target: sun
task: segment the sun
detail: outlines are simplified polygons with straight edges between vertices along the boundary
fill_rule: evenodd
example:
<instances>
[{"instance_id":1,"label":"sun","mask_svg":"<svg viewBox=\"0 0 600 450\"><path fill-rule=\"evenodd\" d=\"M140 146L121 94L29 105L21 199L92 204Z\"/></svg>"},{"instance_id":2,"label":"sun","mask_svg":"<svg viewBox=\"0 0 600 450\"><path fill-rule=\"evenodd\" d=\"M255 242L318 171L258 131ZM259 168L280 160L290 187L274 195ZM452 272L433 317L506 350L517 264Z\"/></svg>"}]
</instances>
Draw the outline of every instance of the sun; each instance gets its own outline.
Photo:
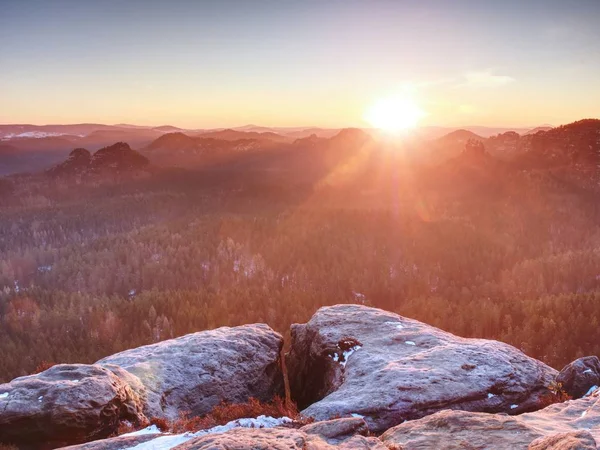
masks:
<instances>
[{"instance_id":1,"label":"sun","mask_svg":"<svg viewBox=\"0 0 600 450\"><path fill-rule=\"evenodd\" d=\"M364 119L374 127L389 132L397 132L415 127L418 123L426 114L415 102L410 96L397 95L379 99L366 111Z\"/></svg>"}]
</instances>

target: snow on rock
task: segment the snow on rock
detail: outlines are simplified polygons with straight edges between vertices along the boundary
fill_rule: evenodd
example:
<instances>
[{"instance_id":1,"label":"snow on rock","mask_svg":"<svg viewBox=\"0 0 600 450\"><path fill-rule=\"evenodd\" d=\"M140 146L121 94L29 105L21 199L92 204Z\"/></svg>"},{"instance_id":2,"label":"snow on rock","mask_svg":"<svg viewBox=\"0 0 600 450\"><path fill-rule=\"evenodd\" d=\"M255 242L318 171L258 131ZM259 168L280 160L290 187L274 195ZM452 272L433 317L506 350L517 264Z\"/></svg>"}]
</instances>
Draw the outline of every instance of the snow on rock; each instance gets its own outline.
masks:
<instances>
[{"instance_id":1,"label":"snow on rock","mask_svg":"<svg viewBox=\"0 0 600 450\"><path fill-rule=\"evenodd\" d=\"M236 403L245 403L252 397L264 402L272 400L275 395L284 396L284 386L280 360L280 352L283 345L283 338L264 323L234 327L222 327L217 329L199 332L122 352L105 358L96 363L100 365L114 364L124 369L139 379L147 392L144 410L146 416L172 420L177 419L181 411L189 411L192 416L201 416L209 412L221 402Z\"/></svg>"},{"instance_id":2,"label":"snow on rock","mask_svg":"<svg viewBox=\"0 0 600 450\"><path fill-rule=\"evenodd\" d=\"M599 387L596 385L595 385L591 387L590 388L584 395L584 397L587 397L593 394Z\"/></svg>"},{"instance_id":3,"label":"snow on rock","mask_svg":"<svg viewBox=\"0 0 600 450\"><path fill-rule=\"evenodd\" d=\"M156 425L152 425L145 428L133 432L127 433L120 435L121 437L130 436L138 436L150 434L161 434L162 432Z\"/></svg>"},{"instance_id":4,"label":"snow on rock","mask_svg":"<svg viewBox=\"0 0 600 450\"><path fill-rule=\"evenodd\" d=\"M413 346L416 346L416 343L413 341L405 341L405 344Z\"/></svg>"},{"instance_id":5,"label":"snow on rock","mask_svg":"<svg viewBox=\"0 0 600 450\"><path fill-rule=\"evenodd\" d=\"M543 363L528 357L512 346L496 341L461 338L420 322L375 308L347 304L320 308L307 323L291 325L291 350L286 356L291 393L304 415L320 420L348 416L353 413L364 415L369 428L376 433L408 420L414 420L447 408L477 411L513 413L541 408L548 391L547 387L554 379L557 372ZM352 353L349 364L339 363L344 356L340 344L347 342L347 350L359 344L361 349ZM511 410L510 406L518 403L519 409ZM495 396L493 403L489 399L489 392ZM418 343L418 348L408 343ZM336 363L335 354L339 355Z\"/></svg>"},{"instance_id":6,"label":"snow on rock","mask_svg":"<svg viewBox=\"0 0 600 450\"><path fill-rule=\"evenodd\" d=\"M510 404L510 409L514 409L518 408L518 405L516 404L512 404L511 406Z\"/></svg>"},{"instance_id":7,"label":"snow on rock","mask_svg":"<svg viewBox=\"0 0 600 450\"><path fill-rule=\"evenodd\" d=\"M3 392L5 393L0 394L0 399L4 399L8 398L9 394L8 392Z\"/></svg>"},{"instance_id":8,"label":"snow on rock","mask_svg":"<svg viewBox=\"0 0 600 450\"><path fill-rule=\"evenodd\" d=\"M231 421L224 425L214 427L206 430L202 430L194 433L172 434L164 434L150 441L141 443L129 448L129 450L167 450L201 436L218 433L223 433L238 428L272 428L293 422L291 418L286 417L276 418L262 415L256 418L244 418ZM155 425L132 433L128 433L121 436L136 436L150 434L160 434L161 432Z\"/></svg>"},{"instance_id":9,"label":"snow on rock","mask_svg":"<svg viewBox=\"0 0 600 450\"><path fill-rule=\"evenodd\" d=\"M490 399L496 396L492 393L488 393L487 396L488 399Z\"/></svg>"}]
</instances>

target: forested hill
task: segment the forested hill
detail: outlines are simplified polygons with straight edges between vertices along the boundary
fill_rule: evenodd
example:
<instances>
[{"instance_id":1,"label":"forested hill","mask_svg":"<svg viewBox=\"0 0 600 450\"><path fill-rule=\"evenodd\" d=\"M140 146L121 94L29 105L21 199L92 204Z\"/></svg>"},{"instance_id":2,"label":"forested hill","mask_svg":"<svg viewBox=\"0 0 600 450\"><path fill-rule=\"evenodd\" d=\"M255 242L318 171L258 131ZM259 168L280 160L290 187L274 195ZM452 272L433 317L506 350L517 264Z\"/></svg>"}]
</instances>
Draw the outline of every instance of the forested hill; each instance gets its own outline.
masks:
<instances>
[{"instance_id":1,"label":"forested hill","mask_svg":"<svg viewBox=\"0 0 600 450\"><path fill-rule=\"evenodd\" d=\"M90 362L121 350L220 325L265 322L284 334L292 322L305 322L320 305L359 302L410 316L460 335L495 338L514 345L557 368L582 355L600 353L600 209L593 121L571 127L542 131L529 148L516 151L523 158L504 158L488 138L481 147L474 144L446 160L415 161L406 146L384 145L360 130L347 130L332 138L307 138L258 151L241 151L225 159L198 168L148 170L120 173L119 177L30 175L11 176L0 180L0 380L31 372L42 362Z\"/></svg>"}]
</instances>

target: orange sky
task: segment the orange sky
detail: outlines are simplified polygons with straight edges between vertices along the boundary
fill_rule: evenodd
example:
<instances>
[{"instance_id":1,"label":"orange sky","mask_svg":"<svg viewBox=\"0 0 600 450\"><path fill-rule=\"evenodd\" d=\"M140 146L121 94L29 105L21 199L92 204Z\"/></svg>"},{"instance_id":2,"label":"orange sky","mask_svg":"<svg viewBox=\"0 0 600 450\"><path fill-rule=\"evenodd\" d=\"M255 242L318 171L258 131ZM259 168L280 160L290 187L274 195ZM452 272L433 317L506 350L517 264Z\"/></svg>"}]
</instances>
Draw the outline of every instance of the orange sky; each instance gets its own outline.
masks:
<instances>
[{"instance_id":1,"label":"orange sky","mask_svg":"<svg viewBox=\"0 0 600 450\"><path fill-rule=\"evenodd\" d=\"M600 29L596 23L600 13L599 1L574 0L570 2L541 1L467 2L350 1L338 2L246 2L242 1L200 2L83 2L65 1L24 5L17 1L4 1L0 7L0 100L0 123L122 122L151 125L170 124L185 127L234 126L251 123L272 126L365 126L364 113L376 100L407 91L426 114L420 124L454 126L467 125L534 126L544 123L557 124L600 115Z\"/></svg>"}]
</instances>

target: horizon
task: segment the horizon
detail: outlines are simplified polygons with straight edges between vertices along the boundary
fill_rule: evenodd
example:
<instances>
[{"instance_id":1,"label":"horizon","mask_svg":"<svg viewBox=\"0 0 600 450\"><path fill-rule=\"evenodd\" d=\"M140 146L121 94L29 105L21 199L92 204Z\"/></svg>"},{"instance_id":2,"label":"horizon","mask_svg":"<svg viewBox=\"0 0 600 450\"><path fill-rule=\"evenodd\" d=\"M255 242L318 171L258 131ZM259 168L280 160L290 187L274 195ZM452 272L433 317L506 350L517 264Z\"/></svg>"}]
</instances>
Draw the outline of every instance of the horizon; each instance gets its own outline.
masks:
<instances>
[{"instance_id":1,"label":"horizon","mask_svg":"<svg viewBox=\"0 0 600 450\"><path fill-rule=\"evenodd\" d=\"M429 1L422 4L382 1L366 3L353 1L341 3L207 2L176 1L166 5L152 1L81 3L68 0L29 3L6 0L0 6L0 39L7 44L1 57L0 92L4 104L0 122L8 124L66 123L135 124L146 126L161 122L182 128L235 128L240 124L269 123L268 127L297 127L298 122L321 128L373 127L366 117L376 103L391 97L401 97L394 113L410 113L409 125L461 128L467 126L522 128L570 123L582 118L599 116L600 84L596 75L600 72L600 31L594 24L600 15L600 2L580 0L565 5L560 2L455 2Z\"/></svg>"}]
</instances>

